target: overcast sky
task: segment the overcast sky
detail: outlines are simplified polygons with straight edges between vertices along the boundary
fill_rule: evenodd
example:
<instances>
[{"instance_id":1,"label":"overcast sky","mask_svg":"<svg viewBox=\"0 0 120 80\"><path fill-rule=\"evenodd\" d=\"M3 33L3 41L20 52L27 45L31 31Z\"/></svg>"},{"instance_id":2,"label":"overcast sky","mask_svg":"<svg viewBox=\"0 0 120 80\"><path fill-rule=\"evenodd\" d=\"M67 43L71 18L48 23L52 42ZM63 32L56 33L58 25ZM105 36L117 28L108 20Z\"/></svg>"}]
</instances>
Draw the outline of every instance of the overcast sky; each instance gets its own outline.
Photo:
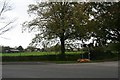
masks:
<instances>
[{"instance_id":1,"label":"overcast sky","mask_svg":"<svg viewBox=\"0 0 120 80\"><path fill-rule=\"evenodd\" d=\"M28 7L28 5L35 2L35 0L8 0L13 9L10 11L6 13L5 13L7 17L8 18L13 19L15 18L16 19L17 17L17 21L15 21L14 26L14 28L13 28L9 31L5 33L2 35L0 35L0 45L15 47L16 46L20 46L20 45L24 47L25 48L28 46L34 36L34 35L35 34L26 32L22 33L22 25L21 25L23 22L28 20L29 16L27 13Z\"/></svg>"}]
</instances>

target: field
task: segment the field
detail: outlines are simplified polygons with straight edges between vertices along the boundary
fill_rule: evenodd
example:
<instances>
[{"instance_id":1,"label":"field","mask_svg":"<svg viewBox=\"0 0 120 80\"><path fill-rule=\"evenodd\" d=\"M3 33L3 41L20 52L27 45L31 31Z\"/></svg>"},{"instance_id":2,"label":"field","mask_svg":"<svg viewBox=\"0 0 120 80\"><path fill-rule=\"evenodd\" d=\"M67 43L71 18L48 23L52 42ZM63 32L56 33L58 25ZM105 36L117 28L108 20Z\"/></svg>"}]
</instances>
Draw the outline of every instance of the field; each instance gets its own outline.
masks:
<instances>
[{"instance_id":1,"label":"field","mask_svg":"<svg viewBox=\"0 0 120 80\"><path fill-rule=\"evenodd\" d=\"M7 56L39 56L52 55L57 55L61 53L57 52L23 52L21 53L0 53L0 56L4 56L2 57ZM82 51L80 52L65 52L66 56L67 55L79 54L84 53Z\"/></svg>"}]
</instances>

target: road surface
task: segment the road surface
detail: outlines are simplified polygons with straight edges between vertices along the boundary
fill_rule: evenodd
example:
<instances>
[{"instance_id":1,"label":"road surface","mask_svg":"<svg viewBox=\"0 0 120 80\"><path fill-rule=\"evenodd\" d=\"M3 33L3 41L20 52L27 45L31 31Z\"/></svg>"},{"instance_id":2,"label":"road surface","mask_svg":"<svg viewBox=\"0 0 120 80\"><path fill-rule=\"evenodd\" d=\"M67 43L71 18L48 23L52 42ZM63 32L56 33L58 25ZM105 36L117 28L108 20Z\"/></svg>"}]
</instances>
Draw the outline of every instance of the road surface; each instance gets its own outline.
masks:
<instances>
[{"instance_id":1,"label":"road surface","mask_svg":"<svg viewBox=\"0 0 120 80\"><path fill-rule=\"evenodd\" d=\"M60 64L44 63L39 63L41 62L34 64L36 63L31 64L33 63L25 63L21 64L23 63L14 64L10 63L11 64L4 64L2 67L2 77L5 78L118 78L118 62L116 61L114 62L107 62L91 63L84 63L68 64Z\"/></svg>"}]
</instances>

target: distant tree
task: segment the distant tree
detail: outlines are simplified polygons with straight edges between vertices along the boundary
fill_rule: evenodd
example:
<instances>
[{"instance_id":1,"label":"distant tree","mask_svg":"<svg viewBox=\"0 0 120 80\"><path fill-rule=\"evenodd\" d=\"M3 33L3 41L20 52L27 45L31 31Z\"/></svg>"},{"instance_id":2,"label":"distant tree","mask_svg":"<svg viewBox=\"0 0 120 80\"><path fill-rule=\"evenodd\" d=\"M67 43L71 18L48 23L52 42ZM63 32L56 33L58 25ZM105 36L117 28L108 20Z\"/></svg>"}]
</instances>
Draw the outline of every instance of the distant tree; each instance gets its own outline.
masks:
<instances>
[{"instance_id":1,"label":"distant tree","mask_svg":"<svg viewBox=\"0 0 120 80\"><path fill-rule=\"evenodd\" d=\"M19 46L17 49L21 52L25 51L24 50L22 46Z\"/></svg>"},{"instance_id":2,"label":"distant tree","mask_svg":"<svg viewBox=\"0 0 120 80\"><path fill-rule=\"evenodd\" d=\"M30 52L31 52L35 51L35 47L29 46L25 49Z\"/></svg>"},{"instance_id":3,"label":"distant tree","mask_svg":"<svg viewBox=\"0 0 120 80\"><path fill-rule=\"evenodd\" d=\"M60 52L60 45L58 44L55 45L47 49L50 51Z\"/></svg>"},{"instance_id":4,"label":"distant tree","mask_svg":"<svg viewBox=\"0 0 120 80\"><path fill-rule=\"evenodd\" d=\"M2 53L9 53L10 51L10 47L8 46L2 46Z\"/></svg>"},{"instance_id":5,"label":"distant tree","mask_svg":"<svg viewBox=\"0 0 120 80\"><path fill-rule=\"evenodd\" d=\"M43 40L42 45L44 49L44 51L47 51L47 49L49 42L45 41L44 42Z\"/></svg>"}]
</instances>

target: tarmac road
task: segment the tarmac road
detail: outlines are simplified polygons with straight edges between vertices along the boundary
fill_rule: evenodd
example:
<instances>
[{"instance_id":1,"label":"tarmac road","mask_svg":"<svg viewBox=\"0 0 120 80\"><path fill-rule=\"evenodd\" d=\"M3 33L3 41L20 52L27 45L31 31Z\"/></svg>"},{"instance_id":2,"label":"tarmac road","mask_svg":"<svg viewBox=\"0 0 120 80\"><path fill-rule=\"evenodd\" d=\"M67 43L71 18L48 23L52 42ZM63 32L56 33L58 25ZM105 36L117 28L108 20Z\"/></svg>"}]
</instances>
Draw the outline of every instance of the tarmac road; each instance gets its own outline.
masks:
<instances>
[{"instance_id":1,"label":"tarmac road","mask_svg":"<svg viewBox=\"0 0 120 80\"><path fill-rule=\"evenodd\" d=\"M7 64L7 63L2 65L2 77L5 78L118 78L118 62L116 61L114 62L107 62L91 63L84 63L68 64L55 64L39 62L37 63L21 63L17 64L15 63L11 63Z\"/></svg>"}]
</instances>

